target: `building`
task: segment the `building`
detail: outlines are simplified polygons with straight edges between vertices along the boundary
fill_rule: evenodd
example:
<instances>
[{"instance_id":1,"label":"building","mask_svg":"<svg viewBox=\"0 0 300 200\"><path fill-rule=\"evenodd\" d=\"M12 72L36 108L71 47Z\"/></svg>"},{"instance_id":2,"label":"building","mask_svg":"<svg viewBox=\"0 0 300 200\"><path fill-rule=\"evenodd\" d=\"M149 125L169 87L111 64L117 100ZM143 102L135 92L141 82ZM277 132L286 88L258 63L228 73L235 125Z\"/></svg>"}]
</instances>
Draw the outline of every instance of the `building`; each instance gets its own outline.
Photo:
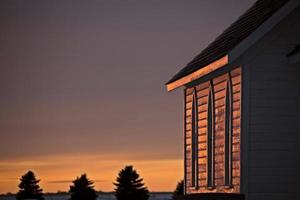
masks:
<instances>
[{"instance_id":1,"label":"building","mask_svg":"<svg viewBox=\"0 0 300 200\"><path fill-rule=\"evenodd\" d=\"M168 92L182 86L184 90L185 119L184 124L185 144L184 173L186 198L197 199L210 198L215 199L228 196L232 199L263 200L290 200L300 199L300 128L300 0L258 0L253 6L180 71L166 84Z\"/></svg>"}]
</instances>

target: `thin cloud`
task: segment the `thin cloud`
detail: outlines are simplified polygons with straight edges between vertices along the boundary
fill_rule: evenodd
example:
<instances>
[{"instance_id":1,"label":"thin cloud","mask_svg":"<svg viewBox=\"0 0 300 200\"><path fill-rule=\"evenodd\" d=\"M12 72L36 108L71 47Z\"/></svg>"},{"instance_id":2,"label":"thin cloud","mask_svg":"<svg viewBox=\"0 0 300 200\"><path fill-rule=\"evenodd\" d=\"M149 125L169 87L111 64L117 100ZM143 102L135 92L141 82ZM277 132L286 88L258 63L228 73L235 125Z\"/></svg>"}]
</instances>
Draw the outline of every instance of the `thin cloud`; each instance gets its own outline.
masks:
<instances>
[{"instance_id":1,"label":"thin cloud","mask_svg":"<svg viewBox=\"0 0 300 200\"><path fill-rule=\"evenodd\" d=\"M5 182L12 181L16 181L20 179L18 178L7 178L4 180L0 180L0 182Z\"/></svg>"}]
</instances>

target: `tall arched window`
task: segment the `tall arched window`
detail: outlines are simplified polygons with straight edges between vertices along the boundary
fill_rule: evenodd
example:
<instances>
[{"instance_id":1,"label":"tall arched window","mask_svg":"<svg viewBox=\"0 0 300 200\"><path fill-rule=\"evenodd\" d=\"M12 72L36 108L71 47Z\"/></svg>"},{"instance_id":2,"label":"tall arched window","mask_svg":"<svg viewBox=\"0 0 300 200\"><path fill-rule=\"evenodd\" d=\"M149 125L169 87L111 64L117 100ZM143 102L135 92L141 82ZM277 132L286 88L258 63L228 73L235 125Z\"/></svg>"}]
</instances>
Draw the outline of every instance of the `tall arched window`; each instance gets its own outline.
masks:
<instances>
[{"instance_id":1,"label":"tall arched window","mask_svg":"<svg viewBox=\"0 0 300 200\"><path fill-rule=\"evenodd\" d=\"M195 87L193 92L192 109L192 170L192 187L198 188L198 110L197 95Z\"/></svg>"},{"instance_id":2,"label":"tall arched window","mask_svg":"<svg viewBox=\"0 0 300 200\"><path fill-rule=\"evenodd\" d=\"M225 156L224 163L225 161L224 166L225 173L224 180L225 186L226 186L230 187L232 183L232 89L231 78L230 73L227 82L226 90L225 109L225 135L224 158Z\"/></svg>"},{"instance_id":3,"label":"tall arched window","mask_svg":"<svg viewBox=\"0 0 300 200\"><path fill-rule=\"evenodd\" d=\"M212 82L210 85L208 99L207 119L207 187L210 188L214 187L214 94Z\"/></svg>"}]
</instances>

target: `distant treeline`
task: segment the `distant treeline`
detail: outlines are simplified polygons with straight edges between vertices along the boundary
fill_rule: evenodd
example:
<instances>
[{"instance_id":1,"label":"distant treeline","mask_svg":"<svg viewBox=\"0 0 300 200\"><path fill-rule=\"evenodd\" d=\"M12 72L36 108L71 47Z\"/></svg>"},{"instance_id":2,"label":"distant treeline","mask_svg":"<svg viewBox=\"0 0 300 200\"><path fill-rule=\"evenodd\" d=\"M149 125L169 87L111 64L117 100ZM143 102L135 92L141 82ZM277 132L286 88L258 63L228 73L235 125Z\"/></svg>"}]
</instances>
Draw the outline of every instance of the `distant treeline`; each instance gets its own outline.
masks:
<instances>
[{"instance_id":1,"label":"distant treeline","mask_svg":"<svg viewBox=\"0 0 300 200\"><path fill-rule=\"evenodd\" d=\"M42 194L45 196L50 196L54 195L52 196L61 195L70 195L70 193L66 191L58 191L56 192L46 192ZM173 194L173 192L171 191L154 192L152 192L150 191L149 194L151 195L168 194ZM15 197L17 193L14 193L9 192L1 194L0 193L0 197ZM99 191L95 193L99 194L110 195L115 195L115 192L114 191L102 192L104 191Z\"/></svg>"},{"instance_id":2,"label":"distant treeline","mask_svg":"<svg viewBox=\"0 0 300 200\"><path fill-rule=\"evenodd\" d=\"M99 194L110 194L115 195L117 200L149 200L150 193L143 181L143 180L137 172L132 166L126 166L120 170L116 179L114 183L113 183L115 187L114 191L108 192L96 191L94 188L94 182L88 178L86 174L83 174L75 179L70 183L69 191L59 191L55 193L44 193L42 188L39 185L40 180L36 178L36 176L33 171L30 170L26 173L20 178L20 182L18 186L19 190L16 194L10 193L0 195L0 197L7 196L15 196L17 200L33 199L40 200L44 200L44 196L55 195L65 195L70 196L69 200L96 200ZM183 181L180 181L177 185L176 189L173 193L173 198L179 195L183 195ZM170 192L151 192L151 194L170 194Z\"/></svg>"}]
</instances>

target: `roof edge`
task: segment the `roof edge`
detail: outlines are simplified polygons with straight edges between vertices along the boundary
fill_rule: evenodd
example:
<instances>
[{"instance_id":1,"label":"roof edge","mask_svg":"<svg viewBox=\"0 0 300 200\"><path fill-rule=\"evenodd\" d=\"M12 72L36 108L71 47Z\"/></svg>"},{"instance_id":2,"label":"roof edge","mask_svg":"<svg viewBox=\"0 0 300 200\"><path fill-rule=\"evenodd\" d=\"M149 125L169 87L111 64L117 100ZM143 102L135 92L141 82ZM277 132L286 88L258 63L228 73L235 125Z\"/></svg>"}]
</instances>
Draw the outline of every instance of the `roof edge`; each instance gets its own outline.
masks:
<instances>
[{"instance_id":1,"label":"roof edge","mask_svg":"<svg viewBox=\"0 0 300 200\"><path fill-rule=\"evenodd\" d=\"M228 52L231 62L237 59L238 58L253 45L266 34L270 31L279 23L286 17L295 9L300 5L300 1L298 0L292 0L288 2L287 2L283 7L276 12L259 27L252 33L231 50Z\"/></svg>"},{"instance_id":2,"label":"roof edge","mask_svg":"<svg viewBox=\"0 0 300 200\"><path fill-rule=\"evenodd\" d=\"M287 53L287 58L290 64L295 64L300 62L300 44L298 44L288 55Z\"/></svg>"},{"instance_id":3,"label":"roof edge","mask_svg":"<svg viewBox=\"0 0 300 200\"><path fill-rule=\"evenodd\" d=\"M171 82L166 83L167 91L169 92L186 84L191 82L220 68L228 64L229 64L229 57L231 63L238 58L253 45L266 34L270 31L281 21L296 8L300 5L300 0L291 0L268 19L259 27L239 44L229 51L226 55L215 61L214 61L207 65L189 74Z\"/></svg>"},{"instance_id":4,"label":"roof edge","mask_svg":"<svg viewBox=\"0 0 300 200\"><path fill-rule=\"evenodd\" d=\"M204 67L197 70L179 79L172 82L166 84L167 90L169 92L186 84L191 82L220 68L228 64L229 63L229 59L228 55L226 55L221 58L209 64Z\"/></svg>"}]
</instances>

